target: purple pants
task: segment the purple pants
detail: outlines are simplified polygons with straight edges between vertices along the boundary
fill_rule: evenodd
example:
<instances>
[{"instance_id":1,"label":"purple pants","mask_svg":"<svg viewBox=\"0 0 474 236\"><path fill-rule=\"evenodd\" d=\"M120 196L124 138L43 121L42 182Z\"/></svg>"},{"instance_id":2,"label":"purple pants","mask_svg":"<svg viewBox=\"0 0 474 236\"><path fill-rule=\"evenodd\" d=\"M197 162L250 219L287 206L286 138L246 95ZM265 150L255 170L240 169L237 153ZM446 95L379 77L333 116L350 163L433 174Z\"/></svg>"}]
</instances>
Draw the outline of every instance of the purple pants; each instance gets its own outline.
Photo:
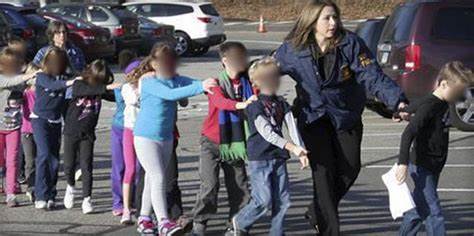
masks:
<instances>
[{"instance_id":1,"label":"purple pants","mask_svg":"<svg viewBox=\"0 0 474 236\"><path fill-rule=\"evenodd\" d=\"M119 210L123 209L123 205L122 186L125 168L123 150L123 133L124 129L122 127L112 126L111 133L111 154L112 158L111 183L113 202L113 207L112 205L113 210Z\"/></svg>"}]
</instances>

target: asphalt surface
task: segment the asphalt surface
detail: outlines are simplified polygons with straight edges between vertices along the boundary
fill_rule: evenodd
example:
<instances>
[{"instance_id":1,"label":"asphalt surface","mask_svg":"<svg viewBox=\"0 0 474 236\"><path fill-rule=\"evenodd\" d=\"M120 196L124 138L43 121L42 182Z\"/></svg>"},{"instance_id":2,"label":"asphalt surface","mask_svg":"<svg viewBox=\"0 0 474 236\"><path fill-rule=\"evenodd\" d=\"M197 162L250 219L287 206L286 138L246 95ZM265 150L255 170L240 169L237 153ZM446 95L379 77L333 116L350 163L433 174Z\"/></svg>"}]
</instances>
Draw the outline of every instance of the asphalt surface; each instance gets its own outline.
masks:
<instances>
[{"instance_id":1,"label":"asphalt surface","mask_svg":"<svg viewBox=\"0 0 474 236\"><path fill-rule=\"evenodd\" d=\"M119 222L120 218L112 216L111 209L109 131L114 108L113 103L105 103L97 131L97 138L94 161L94 178L93 201L97 211L91 215L83 215L80 208L81 200L79 187L75 208L71 210L65 210L61 203L66 185L61 169L58 186L59 194L58 198L59 204L58 210L48 212L37 210L27 202L24 195L18 195L22 206L15 208L7 208L4 202L5 197L0 195L0 235L137 235L135 226L121 226ZM363 116L364 130L362 149L362 159L363 167L357 181L340 205L340 214L341 230L344 235L396 235L401 220L394 221L391 217L388 206L388 195L380 177L384 173L396 162L400 135L407 123L395 123L390 120L382 118L370 111L366 111ZM461 132L453 129L450 136L450 146L448 162L441 176L439 186L439 195L446 220L449 235L474 235L474 154L474 133ZM180 109L178 125L182 136L178 149L180 182L186 214L190 214L194 204L200 181L197 170L199 147L198 141L201 125L207 111L207 100L203 95L191 98L189 107ZM292 203L286 218L286 235L313 235L314 233L304 219L303 214L312 197L312 184L310 172L299 170L299 165L295 159L288 162L290 175ZM266 55L276 48L289 30L290 23L267 26L270 32L263 34L256 33L256 25L242 24L226 25L229 39L241 41L247 46L252 57ZM212 49L207 55L197 58L184 58L179 70L180 74L201 78L215 77L221 68L216 51ZM219 211L209 223L207 235L222 235L225 229L224 224L228 211L225 188L222 184L219 197ZM256 223L252 231L252 235L268 235L269 216ZM288 78L283 79L281 94L291 101L294 96L293 82ZM123 79L123 74L116 73L118 80Z\"/></svg>"}]
</instances>

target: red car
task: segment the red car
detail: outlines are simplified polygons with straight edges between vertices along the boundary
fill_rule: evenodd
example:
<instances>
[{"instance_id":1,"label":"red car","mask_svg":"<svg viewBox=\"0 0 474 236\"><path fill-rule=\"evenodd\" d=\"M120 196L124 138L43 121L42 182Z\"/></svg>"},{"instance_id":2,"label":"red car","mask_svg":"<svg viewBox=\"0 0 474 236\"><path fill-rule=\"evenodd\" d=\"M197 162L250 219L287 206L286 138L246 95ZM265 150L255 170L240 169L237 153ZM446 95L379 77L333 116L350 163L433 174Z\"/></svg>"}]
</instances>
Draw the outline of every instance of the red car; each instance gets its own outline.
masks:
<instances>
[{"instance_id":1,"label":"red car","mask_svg":"<svg viewBox=\"0 0 474 236\"><path fill-rule=\"evenodd\" d=\"M108 30L94 25L90 23L84 21L78 18L50 13L40 13L41 16L48 20L60 21L66 23L69 31L68 38L69 40L82 50L85 56L86 60L90 62L92 60L105 58L106 59L113 58L115 54L116 50L116 45Z\"/></svg>"},{"instance_id":2,"label":"red car","mask_svg":"<svg viewBox=\"0 0 474 236\"><path fill-rule=\"evenodd\" d=\"M474 0L459 0L441 1L431 0L429 1L412 1L398 5L385 24L377 49L377 58L385 73L397 82L403 89L410 100L415 100L431 92L437 86L436 77L442 65L450 61L459 60L469 67L474 69ZM464 99L451 107L451 119L454 126L462 130L474 131L474 86L467 90Z\"/></svg>"}]
</instances>

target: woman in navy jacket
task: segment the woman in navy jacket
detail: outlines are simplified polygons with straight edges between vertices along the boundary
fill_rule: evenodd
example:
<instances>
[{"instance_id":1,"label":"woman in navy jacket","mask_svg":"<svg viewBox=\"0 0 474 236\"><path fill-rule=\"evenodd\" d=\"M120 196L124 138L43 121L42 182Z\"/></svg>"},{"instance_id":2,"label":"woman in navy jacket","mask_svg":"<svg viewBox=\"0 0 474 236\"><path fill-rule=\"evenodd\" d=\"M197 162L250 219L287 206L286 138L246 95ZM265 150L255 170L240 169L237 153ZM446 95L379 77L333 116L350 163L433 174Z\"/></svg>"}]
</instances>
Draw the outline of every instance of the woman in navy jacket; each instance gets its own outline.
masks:
<instances>
[{"instance_id":1,"label":"woman in navy jacket","mask_svg":"<svg viewBox=\"0 0 474 236\"><path fill-rule=\"evenodd\" d=\"M381 69L363 41L353 33L343 29L341 21L339 8L330 0L312 0L302 11L293 29L275 53L275 58L279 61L283 75L287 74L297 83L296 88L297 95L294 112L298 120L298 124L310 157L314 190L314 201L310 206L307 215L310 219L312 225L323 235L339 235L338 204L357 178L361 166L360 155L361 151L362 129L361 117L366 100L366 93L370 93L387 105L388 108L397 111L406 106L406 99L401 89L396 83L383 73Z\"/></svg>"}]
</instances>

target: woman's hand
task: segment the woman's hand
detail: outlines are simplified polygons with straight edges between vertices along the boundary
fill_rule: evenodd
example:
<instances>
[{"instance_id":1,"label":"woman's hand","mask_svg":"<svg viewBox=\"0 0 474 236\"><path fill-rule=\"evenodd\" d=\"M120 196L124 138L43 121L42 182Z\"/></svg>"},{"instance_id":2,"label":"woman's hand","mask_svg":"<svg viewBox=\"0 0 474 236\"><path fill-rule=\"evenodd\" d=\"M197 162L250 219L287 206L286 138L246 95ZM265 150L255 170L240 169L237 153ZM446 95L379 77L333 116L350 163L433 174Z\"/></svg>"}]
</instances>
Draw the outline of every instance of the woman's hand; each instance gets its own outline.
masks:
<instances>
[{"instance_id":1,"label":"woman's hand","mask_svg":"<svg viewBox=\"0 0 474 236\"><path fill-rule=\"evenodd\" d=\"M396 117L395 114L392 118L393 121L396 122L401 122L402 120L409 121L410 117L410 113L403 111L404 109L408 107L408 106L409 105L404 102L400 102L398 106L398 111Z\"/></svg>"},{"instance_id":2,"label":"woman's hand","mask_svg":"<svg viewBox=\"0 0 474 236\"><path fill-rule=\"evenodd\" d=\"M212 89L214 87L218 86L217 80L213 78L209 78L209 79L204 80L202 83L203 88L206 93L213 94Z\"/></svg>"},{"instance_id":3,"label":"woman's hand","mask_svg":"<svg viewBox=\"0 0 474 236\"><path fill-rule=\"evenodd\" d=\"M300 146L296 146L296 144L291 150L292 153L298 157L300 157L307 156L308 152L307 150Z\"/></svg>"},{"instance_id":4,"label":"woman's hand","mask_svg":"<svg viewBox=\"0 0 474 236\"><path fill-rule=\"evenodd\" d=\"M404 164L399 164L397 167L395 175L396 179L398 182L398 184L401 184L405 182L407 175L408 166Z\"/></svg>"}]
</instances>

